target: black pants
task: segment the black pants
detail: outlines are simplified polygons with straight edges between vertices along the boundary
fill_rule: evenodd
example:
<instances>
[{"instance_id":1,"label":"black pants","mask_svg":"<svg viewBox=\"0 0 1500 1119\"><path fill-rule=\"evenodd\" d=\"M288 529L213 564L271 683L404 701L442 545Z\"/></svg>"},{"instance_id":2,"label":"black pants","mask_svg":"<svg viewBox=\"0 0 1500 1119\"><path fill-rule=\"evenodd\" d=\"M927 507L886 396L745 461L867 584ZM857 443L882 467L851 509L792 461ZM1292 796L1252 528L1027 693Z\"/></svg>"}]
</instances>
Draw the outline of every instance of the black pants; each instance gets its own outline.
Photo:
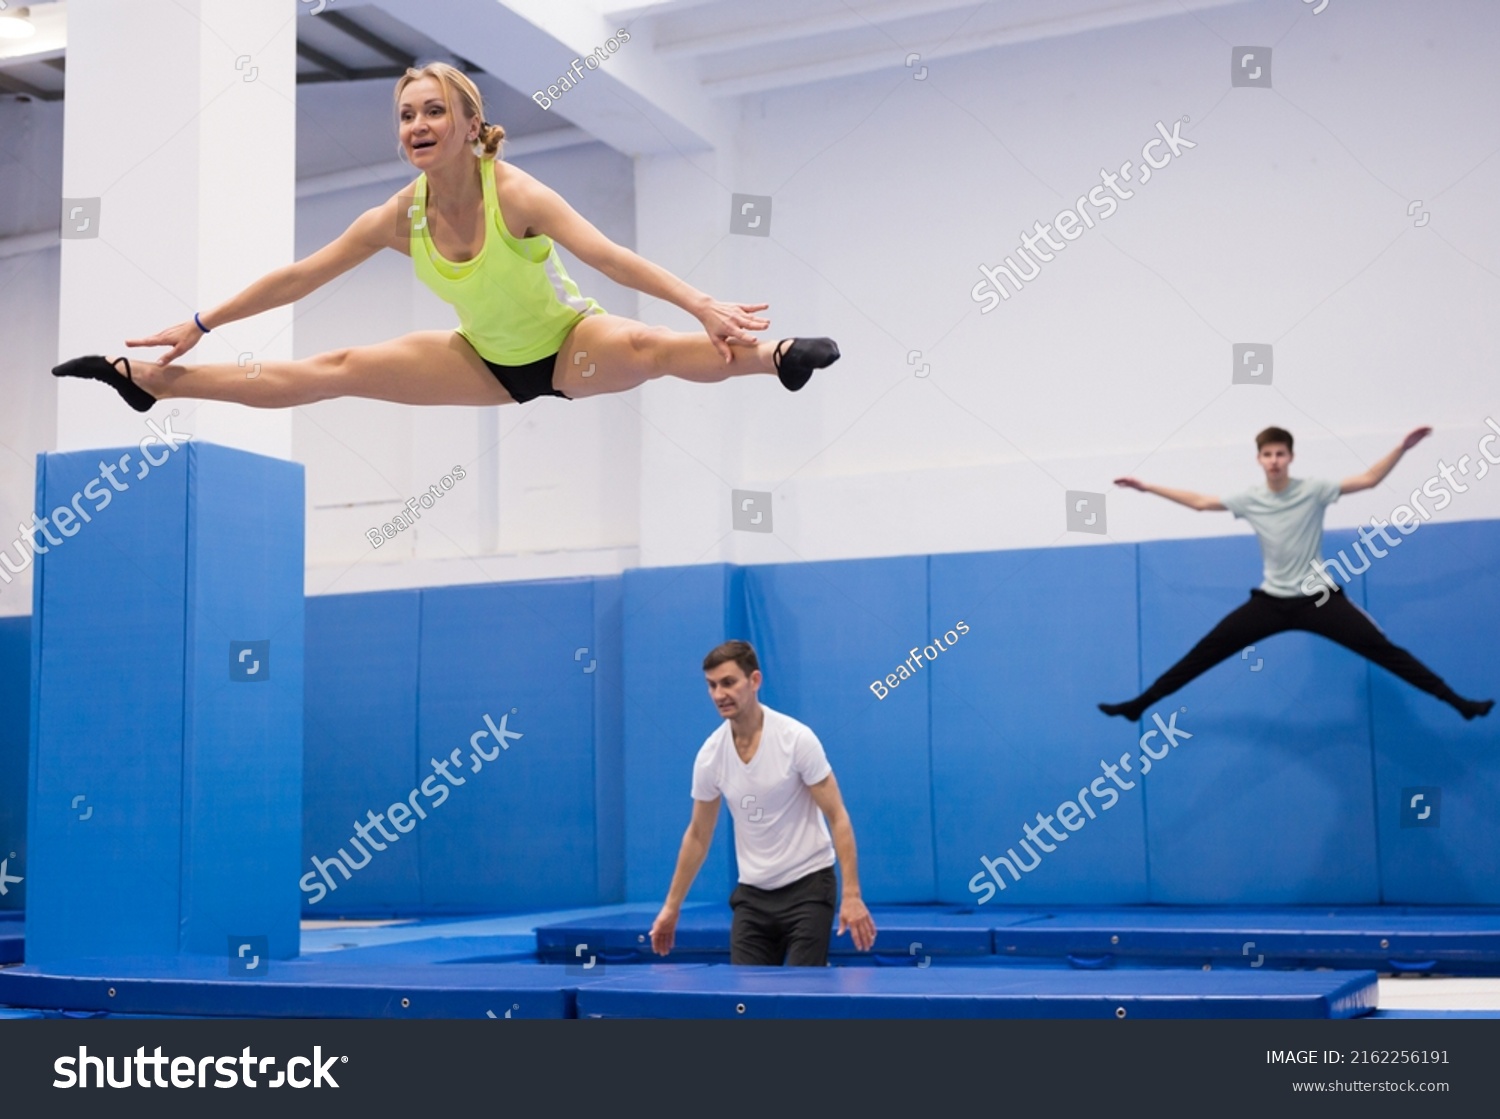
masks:
<instances>
[{"instance_id":1,"label":"black pants","mask_svg":"<svg viewBox=\"0 0 1500 1119\"><path fill-rule=\"evenodd\" d=\"M1249 601L1225 617L1214 629L1129 705L1141 711L1173 693L1210 668L1247 647L1270 636L1290 630L1307 631L1332 640L1389 671L1419 689L1458 707L1462 699L1439 677L1406 650L1393 644L1363 611L1347 599L1342 590L1335 590L1320 607L1316 597L1281 598L1252 589Z\"/></svg>"},{"instance_id":2,"label":"black pants","mask_svg":"<svg viewBox=\"0 0 1500 1119\"><path fill-rule=\"evenodd\" d=\"M742 883L732 892L731 964L754 965L826 966L835 908L837 885L833 868L829 867L812 873L779 889L765 890Z\"/></svg>"}]
</instances>

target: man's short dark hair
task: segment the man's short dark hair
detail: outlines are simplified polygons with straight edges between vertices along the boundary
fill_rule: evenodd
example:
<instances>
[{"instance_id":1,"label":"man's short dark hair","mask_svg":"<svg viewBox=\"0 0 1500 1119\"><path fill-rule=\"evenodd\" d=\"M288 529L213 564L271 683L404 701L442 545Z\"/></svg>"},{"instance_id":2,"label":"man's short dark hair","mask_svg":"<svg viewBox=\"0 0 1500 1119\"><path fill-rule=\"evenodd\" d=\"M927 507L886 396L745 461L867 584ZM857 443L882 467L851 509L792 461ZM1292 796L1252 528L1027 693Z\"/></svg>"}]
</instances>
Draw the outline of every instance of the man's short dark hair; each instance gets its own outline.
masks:
<instances>
[{"instance_id":1,"label":"man's short dark hair","mask_svg":"<svg viewBox=\"0 0 1500 1119\"><path fill-rule=\"evenodd\" d=\"M702 669L707 672L733 660L747 678L754 672L759 670L758 658L753 647L746 642L739 640L730 640L716 647L705 656Z\"/></svg>"},{"instance_id":2,"label":"man's short dark hair","mask_svg":"<svg viewBox=\"0 0 1500 1119\"><path fill-rule=\"evenodd\" d=\"M1284 444L1290 454L1293 450L1293 437L1290 432L1280 427L1272 426L1260 431L1255 438L1257 449L1259 451L1269 444Z\"/></svg>"}]
</instances>

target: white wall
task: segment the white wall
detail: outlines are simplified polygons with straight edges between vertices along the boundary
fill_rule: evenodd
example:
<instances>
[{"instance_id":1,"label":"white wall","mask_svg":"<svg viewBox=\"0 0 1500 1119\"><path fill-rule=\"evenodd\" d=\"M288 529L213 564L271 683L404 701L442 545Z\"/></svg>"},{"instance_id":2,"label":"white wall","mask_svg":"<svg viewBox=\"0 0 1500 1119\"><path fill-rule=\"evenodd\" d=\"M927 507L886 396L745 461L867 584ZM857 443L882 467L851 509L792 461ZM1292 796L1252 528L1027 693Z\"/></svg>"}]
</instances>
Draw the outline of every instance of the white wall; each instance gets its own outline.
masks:
<instances>
[{"instance_id":1,"label":"white wall","mask_svg":"<svg viewBox=\"0 0 1500 1119\"><path fill-rule=\"evenodd\" d=\"M666 381L621 397L476 411L337 401L298 410L293 453L309 467L309 593L611 571L639 563L751 562L1093 543L1106 538L1064 532L1064 490L1109 491L1110 541L1247 532L1226 515L1202 515L1108 485L1120 473L1217 494L1255 483L1253 432L1277 422L1298 436L1298 473L1341 477L1364 469L1418 423L1438 428L1378 491L1343 499L1328 515L1333 527L1386 515L1445 461L1473 453L1487 415L1500 419L1496 298L1500 293L1500 115L1500 21L1481 0L1332 2L1320 16L1289 0L1263 1L932 62L922 82L905 68L744 99L735 146L712 157L627 159L597 144L518 159L611 236L719 298L771 303L772 335L830 333L846 356L795 396L765 377L706 387ZM52 432L56 250L0 260L0 370L10 391L0 424L0 525L27 515L35 432ZM978 268L1014 252L1021 232L1098 184L1100 170L1134 159L1158 122L1186 117L1181 133L1195 144L1046 265L1037 279L986 315L970 297ZM453 325L453 315L415 282L407 258L386 253L297 307L296 354ZM31 217L1 220L55 226L56 106L0 104L0 151L0 187ZM396 187L388 183L299 201L296 252L307 254ZM458 463L476 468L417 528L375 551L363 533ZM318 145L318 172L391 157L394 145L362 132ZM1274 43L1273 89L1229 88L1230 47ZM1273 386L1230 386L1232 342L1274 343ZM731 531L730 489L773 490L775 533ZM728 235L731 192L774 197L771 238ZM1460 519L1500 516L1500 477L1478 481L1437 516ZM576 280L613 312L636 315L636 297L568 260ZM301 143L349 114L299 89ZM498 435L498 538L486 541L486 453ZM641 297L640 318L697 330L685 313ZM381 127L390 89L371 82L368 129ZM0 613L30 609L20 581L0 591ZM1422 228L1405 210L1417 198L1432 217ZM31 175L32 202L14 189Z\"/></svg>"},{"instance_id":2,"label":"white wall","mask_svg":"<svg viewBox=\"0 0 1500 1119\"><path fill-rule=\"evenodd\" d=\"M48 371L57 361L59 250L54 242L50 247L8 255L0 250L0 386L5 394L0 409L0 550L8 550L14 563L19 525L30 520L34 499L36 453L52 448L56 427L56 386ZM41 229L57 229L60 211L62 156L61 103L0 101L0 229L0 246L20 247L30 243L11 240ZM31 613L31 577L30 568L7 583L0 577L0 617Z\"/></svg>"},{"instance_id":3,"label":"white wall","mask_svg":"<svg viewBox=\"0 0 1500 1119\"><path fill-rule=\"evenodd\" d=\"M1106 491L1121 473L1218 494L1257 482L1252 434L1274 422L1298 436L1298 472L1341 477L1361 471L1421 422L1438 429L1378 491L1345 499L1329 513L1334 526L1386 513L1446 459L1473 452L1485 415L1500 417L1494 362L1500 351L1500 219L1496 218L1500 19L1482 2L1333 4L1319 17L1298 4L1267 1L935 62L922 82L898 70L746 99L734 156L715 182L675 157L642 161L637 178L641 251L672 269L698 268L720 297L771 302L775 333L827 333L840 340L844 359L795 397L770 384L649 387L643 433L642 562L653 565L723 559L766 561L1099 542L1064 530L1065 490ZM1188 115L1182 133L1196 144L1045 266L1036 281L986 315L969 296L980 262L994 264L1017 247L1019 231L1054 214L1140 150L1157 124ZM1224 514L1197 516L1154 497L1115 490L1108 497L1110 540L1247 532ZM772 238L726 237L730 192L773 195ZM1229 88L1230 46L1274 43L1273 89ZM774 535L730 532L732 487L774 491ZM1274 342L1274 386L1230 386L1232 342ZM1500 514L1500 476L1457 498L1442 516L1474 518ZM1433 217L1420 229L1405 208L1423 198ZM932 367L924 379L905 360L913 349Z\"/></svg>"}]
</instances>

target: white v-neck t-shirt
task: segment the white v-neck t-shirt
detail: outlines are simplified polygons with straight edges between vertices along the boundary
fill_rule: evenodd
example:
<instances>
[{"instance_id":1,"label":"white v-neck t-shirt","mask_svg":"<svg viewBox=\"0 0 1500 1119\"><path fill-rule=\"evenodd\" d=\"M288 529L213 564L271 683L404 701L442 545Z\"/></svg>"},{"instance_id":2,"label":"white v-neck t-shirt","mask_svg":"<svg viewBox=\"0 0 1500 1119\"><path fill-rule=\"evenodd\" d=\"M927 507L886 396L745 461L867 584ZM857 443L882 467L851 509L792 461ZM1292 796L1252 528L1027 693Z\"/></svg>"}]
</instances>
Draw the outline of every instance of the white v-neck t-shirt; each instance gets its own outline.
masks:
<instances>
[{"instance_id":1,"label":"white v-neck t-shirt","mask_svg":"<svg viewBox=\"0 0 1500 1119\"><path fill-rule=\"evenodd\" d=\"M723 796L732 818L740 883L767 890L778 889L835 863L836 855L825 820L807 788L825 779L833 771L819 740L809 727L762 704L764 722L757 751L748 764L741 761L734 746L731 722L727 720L702 744L694 763L691 795L695 800L711 801Z\"/></svg>"}]
</instances>

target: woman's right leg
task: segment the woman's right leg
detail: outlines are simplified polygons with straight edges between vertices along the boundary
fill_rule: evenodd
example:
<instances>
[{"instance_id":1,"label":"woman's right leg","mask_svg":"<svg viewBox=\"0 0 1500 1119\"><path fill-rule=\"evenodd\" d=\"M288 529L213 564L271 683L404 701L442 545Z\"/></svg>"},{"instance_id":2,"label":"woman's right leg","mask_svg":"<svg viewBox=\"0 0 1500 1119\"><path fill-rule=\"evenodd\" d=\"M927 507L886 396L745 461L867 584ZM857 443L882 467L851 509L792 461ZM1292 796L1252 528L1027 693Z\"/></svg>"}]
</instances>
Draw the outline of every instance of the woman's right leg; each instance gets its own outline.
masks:
<instances>
[{"instance_id":1,"label":"woman's right leg","mask_svg":"<svg viewBox=\"0 0 1500 1119\"><path fill-rule=\"evenodd\" d=\"M514 402L464 338L450 330L412 333L387 342L338 350L299 360L194 365L176 364L164 367L138 359L130 364L135 383L158 399L179 398L227 401L262 408L284 408L342 397L358 397L404 404L488 406Z\"/></svg>"}]
</instances>

